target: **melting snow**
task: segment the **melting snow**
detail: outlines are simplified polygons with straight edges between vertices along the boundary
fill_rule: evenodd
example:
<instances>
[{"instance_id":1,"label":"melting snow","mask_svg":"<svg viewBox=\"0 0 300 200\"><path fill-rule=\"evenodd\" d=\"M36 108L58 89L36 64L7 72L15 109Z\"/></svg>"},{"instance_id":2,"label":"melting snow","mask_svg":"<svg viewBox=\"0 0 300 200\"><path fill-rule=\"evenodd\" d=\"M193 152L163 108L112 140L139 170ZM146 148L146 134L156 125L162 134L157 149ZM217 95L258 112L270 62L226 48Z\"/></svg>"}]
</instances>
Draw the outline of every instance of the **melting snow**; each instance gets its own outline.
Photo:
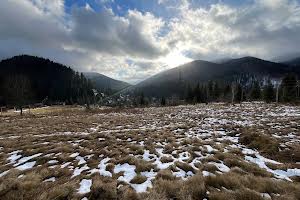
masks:
<instances>
[{"instance_id":1,"label":"melting snow","mask_svg":"<svg viewBox=\"0 0 300 200\"><path fill-rule=\"evenodd\" d=\"M59 162L56 160L51 160L47 162L50 164L54 164Z\"/></svg>"},{"instance_id":2,"label":"melting snow","mask_svg":"<svg viewBox=\"0 0 300 200\"><path fill-rule=\"evenodd\" d=\"M7 170L5 171L1 173L0 172L0 177L2 177L6 175L9 171L10 170Z\"/></svg>"},{"instance_id":3,"label":"melting snow","mask_svg":"<svg viewBox=\"0 0 300 200\"><path fill-rule=\"evenodd\" d=\"M22 157L24 158L19 159L18 163L14 164L14 166L17 166L26 162L32 159L40 156L41 155L43 154L41 153L37 153L39 154L35 154L27 157ZM29 162L32 163L34 162Z\"/></svg>"},{"instance_id":4,"label":"melting snow","mask_svg":"<svg viewBox=\"0 0 300 200\"><path fill-rule=\"evenodd\" d=\"M276 178L283 179L285 179L289 181L293 181L288 177L296 176L300 176L300 169L287 169L287 171L281 170L274 170L269 168L265 163L267 162L275 164L282 164L276 161L265 158L264 157L257 154L256 153L256 158L249 156L245 156L245 158L246 160L256 164L261 168L265 169L269 172L273 174Z\"/></svg>"},{"instance_id":5,"label":"melting snow","mask_svg":"<svg viewBox=\"0 0 300 200\"><path fill-rule=\"evenodd\" d=\"M21 170L25 170L30 169L35 165L36 161L31 161L33 162L28 162L24 164L20 165L17 167L16 168L16 169Z\"/></svg>"},{"instance_id":6,"label":"melting snow","mask_svg":"<svg viewBox=\"0 0 300 200\"><path fill-rule=\"evenodd\" d=\"M119 181L123 181L129 183L136 175L135 171L136 167L135 165L130 165L127 163L123 164L120 164L116 165L114 169L114 173L124 172L124 175L119 177L118 179Z\"/></svg>"},{"instance_id":7,"label":"melting snow","mask_svg":"<svg viewBox=\"0 0 300 200\"><path fill-rule=\"evenodd\" d=\"M66 167L70 164L72 163L70 162L68 162L63 164L62 163L61 168L65 168Z\"/></svg>"},{"instance_id":8,"label":"melting snow","mask_svg":"<svg viewBox=\"0 0 300 200\"><path fill-rule=\"evenodd\" d=\"M51 177L51 178L46 179L42 182L55 182L56 178L55 180L55 177Z\"/></svg>"},{"instance_id":9,"label":"melting snow","mask_svg":"<svg viewBox=\"0 0 300 200\"><path fill-rule=\"evenodd\" d=\"M76 167L73 173L72 178L81 174L81 172L82 172L89 169L89 168L86 163L84 166L80 168Z\"/></svg>"},{"instance_id":10,"label":"melting snow","mask_svg":"<svg viewBox=\"0 0 300 200\"><path fill-rule=\"evenodd\" d=\"M210 153L214 151L218 151L217 150L213 148L209 145L203 145L208 149L206 150Z\"/></svg>"},{"instance_id":11,"label":"melting snow","mask_svg":"<svg viewBox=\"0 0 300 200\"><path fill-rule=\"evenodd\" d=\"M79 165L85 164L86 163L85 159L81 156L76 156L76 158L75 159L79 161L78 164Z\"/></svg>"},{"instance_id":12,"label":"melting snow","mask_svg":"<svg viewBox=\"0 0 300 200\"><path fill-rule=\"evenodd\" d=\"M100 175L105 176L107 176L112 177L112 176L111 172L107 171L106 168L107 162L111 159L109 158L103 158L105 159L101 160L99 166L98 164L99 170Z\"/></svg>"},{"instance_id":13,"label":"melting snow","mask_svg":"<svg viewBox=\"0 0 300 200\"><path fill-rule=\"evenodd\" d=\"M221 172L229 172L230 170L229 166L228 168L225 164L224 165L222 161L222 163L210 162L207 164L212 164L216 166Z\"/></svg>"},{"instance_id":14,"label":"melting snow","mask_svg":"<svg viewBox=\"0 0 300 200\"><path fill-rule=\"evenodd\" d=\"M78 193L81 194L85 194L90 192L90 189L92 185L92 180L88 179L82 179L80 183L80 188L78 189Z\"/></svg>"}]
</instances>

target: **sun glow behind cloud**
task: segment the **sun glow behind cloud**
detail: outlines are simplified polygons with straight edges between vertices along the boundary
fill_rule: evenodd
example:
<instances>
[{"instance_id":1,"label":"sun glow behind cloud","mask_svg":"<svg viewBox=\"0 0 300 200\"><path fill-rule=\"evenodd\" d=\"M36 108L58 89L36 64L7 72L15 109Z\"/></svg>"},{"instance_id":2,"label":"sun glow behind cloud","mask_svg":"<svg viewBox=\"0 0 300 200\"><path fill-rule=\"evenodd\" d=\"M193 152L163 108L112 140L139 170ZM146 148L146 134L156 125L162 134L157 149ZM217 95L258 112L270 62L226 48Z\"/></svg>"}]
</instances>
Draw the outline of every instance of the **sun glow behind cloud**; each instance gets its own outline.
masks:
<instances>
[{"instance_id":1,"label":"sun glow behind cloud","mask_svg":"<svg viewBox=\"0 0 300 200\"><path fill-rule=\"evenodd\" d=\"M169 68L173 68L178 66L192 61L192 59L185 56L184 54L177 50L173 51L172 51L167 55L159 60L161 62Z\"/></svg>"}]
</instances>

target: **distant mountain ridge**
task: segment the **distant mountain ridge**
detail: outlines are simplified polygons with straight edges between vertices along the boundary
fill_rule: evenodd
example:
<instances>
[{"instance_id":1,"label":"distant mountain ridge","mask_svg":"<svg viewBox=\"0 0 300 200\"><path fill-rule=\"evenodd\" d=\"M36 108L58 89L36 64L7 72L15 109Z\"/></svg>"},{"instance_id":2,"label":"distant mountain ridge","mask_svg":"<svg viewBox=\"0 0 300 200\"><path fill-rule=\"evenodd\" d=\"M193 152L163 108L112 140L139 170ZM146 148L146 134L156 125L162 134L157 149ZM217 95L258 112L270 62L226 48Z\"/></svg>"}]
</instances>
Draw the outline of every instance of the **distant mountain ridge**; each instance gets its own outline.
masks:
<instances>
[{"instance_id":1,"label":"distant mountain ridge","mask_svg":"<svg viewBox=\"0 0 300 200\"><path fill-rule=\"evenodd\" d=\"M112 92L117 92L121 90L130 86L131 86L130 84L122 81L116 80L102 74L101 74L94 72L84 72L84 74L87 78L91 80L95 87L100 91L105 91L109 90Z\"/></svg>"},{"instance_id":2,"label":"distant mountain ridge","mask_svg":"<svg viewBox=\"0 0 300 200\"><path fill-rule=\"evenodd\" d=\"M253 57L246 57L234 59L227 59L219 63L210 62L202 60L196 60L174 68L159 73L135 85L131 85L125 82L116 80L108 77L104 75L92 72L88 72L81 75L70 68L58 63L53 62L48 59L40 58L32 56L23 55L0 61L0 103L4 96L2 90L6 77L16 74L24 74L30 78L33 87L35 91L35 98L39 101L46 97L50 97L54 100L75 102L79 101L78 97L74 93L78 87L81 88L81 93L83 93L83 88L89 88L93 87L103 92L108 91L112 94L117 92L126 93L143 93L148 96L156 97L177 95L183 92L188 85L195 85L198 83L204 83L208 81L220 81L229 83L234 80L245 81L258 78L262 80L266 78L279 79L287 73L292 72L300 75L300 58L295 59L282 63L278 63L260 59ZM81 80L79 85L74 79ZM89 79L92 83L90 84L85 78ZM79 94L81 99L83 94Z\"/></svg>"},{"instance_id":3,"label":"distant mountain ridge","mask_svg":"<svg viewBox=\"0 0 300 200\"><path fill-rule=\"evenodd\" d=\"M290 60L283 62L285 64L292 66L300 66L300 57L296 57L298 58L294 58Z\"/></svg>"},{"instance_id":4,"label":"distant mountain ridge","mask_svg":"<svg viewBox=\"0 0 300 200\"><path fill-rule=\"evenodd\" d=\"M244 57L236 59L230 59L225 61L220 64L201 60L196 60L191 62L159 73L145 80L138 84L127 89L126 92L142 93L148 96L156 96L156 97L177 95L183 92L188 84L194 85L198 83L206 82L210 80L219 81L227 81L229 82L238 79L243 79L260 78L262 79L268 77L275 79L279 79L287 73L294 72L300 75L300 71L299 67L295 67L285 63L277 63L253 57Z\"/></svg>"}]
</instances>

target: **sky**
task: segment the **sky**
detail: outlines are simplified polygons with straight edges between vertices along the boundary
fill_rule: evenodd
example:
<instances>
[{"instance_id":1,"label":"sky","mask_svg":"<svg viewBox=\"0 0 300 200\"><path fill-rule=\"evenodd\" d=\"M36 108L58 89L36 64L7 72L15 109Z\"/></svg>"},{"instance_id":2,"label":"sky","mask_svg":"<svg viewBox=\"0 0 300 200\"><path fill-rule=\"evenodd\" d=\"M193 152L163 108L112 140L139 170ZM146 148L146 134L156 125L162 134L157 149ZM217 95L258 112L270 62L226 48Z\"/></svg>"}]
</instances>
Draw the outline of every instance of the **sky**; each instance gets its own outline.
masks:
<instances>
[{"instance_id":1,"label":"sky","mask_svg":"<svg viewBox=\"0 0 300 200\"><path fill-rule=\"evenodd\" d=\"M200 59L211 61L226 58L234 58L246 56L253 56L265 59L271 59L294 55L300 55L300 0L295 0L1 0L0 7L0 59L8 58L17 55L24 54L44 57L71 67L77 71L86 72L96 72L131 83L137 83L155 74L191 61Z\"/></svg>"}]
</instances>

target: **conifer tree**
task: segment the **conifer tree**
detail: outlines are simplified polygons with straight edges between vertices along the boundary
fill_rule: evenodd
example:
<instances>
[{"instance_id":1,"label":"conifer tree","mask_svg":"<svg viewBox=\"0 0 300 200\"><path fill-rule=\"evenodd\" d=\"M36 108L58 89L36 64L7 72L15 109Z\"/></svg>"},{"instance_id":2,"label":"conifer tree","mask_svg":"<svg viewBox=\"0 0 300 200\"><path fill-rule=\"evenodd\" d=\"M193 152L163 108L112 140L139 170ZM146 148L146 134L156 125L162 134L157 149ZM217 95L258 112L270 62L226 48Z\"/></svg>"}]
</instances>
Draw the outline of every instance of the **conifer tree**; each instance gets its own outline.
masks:
<instances>
[{"instance_id":1,"label":"conifer tree","mask_svg":"<svg viewBox=\"0 0 300 200\"><path fill-rule=\"evenodd\" d=\"M191 87L189 83L187 86L187 89L186 100L189 104L190 103L193 101L194 95L193 89Z\"/></svg>"},{"instance_id":2,"label":"conifer tree","mask_svg":"<svg viewBox=\"0 0 300 200\"><path fill-rule=\"evenodd\" d=\"M23 108L26 104L30 103L30 99L31 100L33 95L30 81L27 76L21 75L14 75L16 76L11 76L7 78L6 83L6 87L5 85L6 90L6 94L9 101L12 105L18 107L16 108L20 109L20 115L24 114L23 113Z\"/></svg>"},{"instance_id":3,"label":"conifer tree","mask_svg":"<svg viewBox=\"0 0 300 200\"><path fill-rule=\"evenodd\" d=\"M243 101L243 95L244 97L242 85L238 83L239 84L236 84L235 99L236 102L240 102Z\"/></svg>"},{"instance_id":4,"label":"conifer tree","mask_svg":"<svg viewBox=\"0 0 300 200\"><path fill-rule=\"evenodd\" d=\"M297 94L297 78L295 74L290 73L283 77L281 84L282 92L282 98L284 102L291 102L296 100Z\"/></svg>"},{"instance_id":5,"label":"conifer tree","mask_svg":"<svg viewBox=\"0 0 300 200\"><path fill-rule=\"evenodd\" d=\"M211 80L209 81L208 82L206 90L207 94L206 93L207 99L207 101L211 101L211 100L213 93L213 83Z\"/></svg>"},{"instance_id":6,"label":"conifer tree","mask_svg":"<svg viewBox=\"0 0 300 200\"><path fill-rule=\"evenodd\" d=\"M166 101L165 97L162 97L161 100L161 106L165 106L166 105Z\"/></svg>"},{"instance_id":7,"label":"conifer tree","mask_svg":"<svg viewBox=\"0 0 300 200\"><path fill-rule=\"evenodd\" d=\"M254 81L254 82L251 88L250 93L250 99L253 100L259 100L261 97L261 89L258 81Z\"/></svg>"},{"instance_id":8,"label":"conifer tree","mask_svg":"<svg viewBox=\"0 0 300 200\"><path fill-rule=\"evenodd\" d=\"M265 102L269 103L273 101L274 101L275 96L274 87L270 79L269 79L263 89L263 97Z\"/></svg>"},{"instance_id":9,"label":"conifer tree","mask_svg":"<svg viewBox=\"0 0 300 200\"><path fill-rule=\"evenodd\" d=\"M213 92L213 96L214 100L218 100L218 99L220 96L220 90L219 86L217 82L214 83Z\"/></svg>"},{"instance_id":10,"label":"conifer tree","mask_svg":"<svg viewBox=\"0 0 300 200\"><path fill-rule=\"evenodd\" d=\"M201 92L199 83L198 83L195 88L194 91L194 97L196 102L199 103L201 102Z\"/></svg>"},{"instance_id":11,"label":"conifer tree","mask_svg":"<svg viewBox=\"0 0 300 200\"><path fill-rule=\"evenodd\" d=\"M145 105L145 100L144 93L141 93L140 99L140 103L139 101L140 105L143 105L141 106Z\"/></svg>"}]
</instances>

